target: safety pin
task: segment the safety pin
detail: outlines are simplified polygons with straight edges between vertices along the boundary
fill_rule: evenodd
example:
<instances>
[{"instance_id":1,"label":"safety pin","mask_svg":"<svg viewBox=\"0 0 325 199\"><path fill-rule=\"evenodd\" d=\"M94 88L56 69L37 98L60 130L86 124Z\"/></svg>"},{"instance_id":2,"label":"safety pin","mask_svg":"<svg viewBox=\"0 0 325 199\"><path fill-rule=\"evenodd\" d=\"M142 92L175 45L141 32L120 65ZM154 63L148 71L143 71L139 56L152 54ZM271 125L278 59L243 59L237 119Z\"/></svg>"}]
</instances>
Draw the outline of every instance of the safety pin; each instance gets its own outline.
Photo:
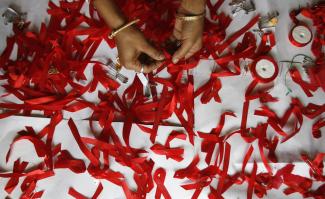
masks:
<instances>
[{"instance_id":1,"label":"safety pin","mask_svg":"<svg viewBox=\"0 0 325 199\"><path fill-rule=\"evenodd\" d=\"M120 81L125 84L128 82L128 78L120 73L116 64L115 64L110 60L107 65L108 67L108 68L107 72L110 77L114 79L118 79Z\"/></svg>"},{"instance_id":2,"label":"safety pin","mask_svg":"<svg viewBox=\"0 0 325 199\"><path fill-rule=\"evenodd\" d=\"M250 12L255 11L255 6L252 0L232 0L232 2L228 4L231 6L232 6L232 14L234 15L239 12L243 10L244 12L245 10L245 14L248 14Z\"/></svg>"},{"instance_id":3,"label":"safety pin","mask_svg":"<svg viewBox=\"0 0 325 199\"><path fill-rule=\"evenodd\" d=\"M15 10L12 8L8 7L2 15L2 16L4 19L4 24L7 25L10 23L17 24L19 28L22 28L25 23L26 15L26 13L19 13Z\"/></svg>"}]
</instances>

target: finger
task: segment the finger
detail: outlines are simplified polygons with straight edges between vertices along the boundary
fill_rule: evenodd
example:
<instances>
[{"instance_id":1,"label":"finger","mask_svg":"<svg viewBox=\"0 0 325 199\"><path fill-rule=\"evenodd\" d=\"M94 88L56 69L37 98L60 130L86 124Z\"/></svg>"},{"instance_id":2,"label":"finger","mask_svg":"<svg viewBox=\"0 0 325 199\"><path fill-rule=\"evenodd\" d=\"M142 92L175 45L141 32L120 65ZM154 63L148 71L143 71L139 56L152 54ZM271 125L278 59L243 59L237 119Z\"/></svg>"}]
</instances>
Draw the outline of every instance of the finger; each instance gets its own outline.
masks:
<instances>
[{"instance_id":1,"label":"finger","mask_svg":"<svg viewBox=\"0 0 325 199\"><path fill-rule=\"evenodd\" d=\"M163 62L164 61L155 62L149 65L141 64L142 63L138 60L135 60L129 63L127 63L126 68L131 70L135 70L134 71L139 73L141 72L145 73L149 73L158 68Z\"/></svg>"},{"instance_id":2,"label":"finger","mask_svg":"<svg viewBox=\"0 0 325 199\"><path fill-rule=\"evenodd\" d=\"M174 42L178 39L172 34L169 38L169 40L168 38L169 42Z\"/></svg>"},{"instance_id":3,"label":"finger","mask_svg":"<svg viewBox=\"0 0 325 199\"><path fill-rule=\"evenodd\" d=\"M178 63L179 60L185 57L185 55L189 52L193 45L193 43L189 41L185 41L180 48L180 49L177 50L173 56L172 60L174 64Z\"/></svg>"},{"instance_id":4,"label":"finger","mask_svg":"<svg viewBox=\"0 0 325 199\"><path fill-rule=\"evenodd\" d=\"M129 62L125 65L127 69L136 71L137 72L141 72L142 68L142 63L141 65L140 61L136 60L132 61Z\"/></svg>"},{"instance_id":5,"label":"finger","mask_svg":"<svg viewBox=\"0 0 325 199\"><path fill-rule=\"evenodd\" d=\"M176 40L180 40L182 38L183 22L177 18L176 19L173 31L172 37L176 38L174 39Z\"/></svg>"},{"instance_id":6,"label":"finger","mask_svg":"<svg viewBox=\"0 0 325 199\"><path fill-rule=\"evenodd\" d=\"M165 61L157 61L153 63L152 63L149 65L141 64L141 62L137 61L135 66L134 69L136 72L140 72L142 71L144 73L150 73L152 72L161 66L164 62ZM143 67L143 71L142 69Z\"/></svg>"},{"instance_id":7,"label":"finger","mask_svg":"<svg viewBox=\"0 0 325 199\"><path fill-rule=\"evenodd\" d=\"M184 60L185 59L186 60L193 56L196 52L197 51L189 51L185 56Z\"/></svg>"},{"instance_id":8,"label":"finger","mask_svg":"<svg viewBox=\"0 0 325 199\"><path fill-rule=\"evenodd\" d=\"M118 55L120 64L127 69L132 70L133 70L133 66L132 59L133 61L134 57L137 57L138 55L138 54L136 50L129 50L131 49L124 50L120 50L118 47Z\"/></svg>"},{"instance_id":9,"label":"finger","mask_svg":"<svg viewBox=\"0 0 325 199\"><path fill-rule=\"evenodd\" d=\"M191 57L201 49L201 45L195 45L195 47L191 47L193 48L185 55L185 60Z\"/></svg>"},{"instance_id":10,"label":"finger","mask_svg":"<svg viewBox=\"0 0 325 199\"><path fill-rule=\"evenodd\" d=\"M145 67L145 73L149 73L152 72L157 69L161 66L163 66L161 65L165 62L163 61L157 61L155 62L150 64L147 69Z\"/></svg>"},{"instance_id":11,"label":"finger","mask_svg":"<svg viewBox=\"0 0 325 199\"><path fill-rule=\"evenodd\" d=\"M173 32L173 33L170 38L170 39L175 40L180 40L182 38L182 34L181 30L174 29Z\"/></svg>"},{"instance_id":12,"label":"finger","mask_svg":"<svg viewBox=\"0 0 325 199\"><path fill-rule=\"evenodd\" d=\"M142 48L141 51L149 56L153 59L159 61L161 61L165 59L165 55L161 52L159 51L150 44L149 43L145 44Z\"/></svg>"}]
</instances>

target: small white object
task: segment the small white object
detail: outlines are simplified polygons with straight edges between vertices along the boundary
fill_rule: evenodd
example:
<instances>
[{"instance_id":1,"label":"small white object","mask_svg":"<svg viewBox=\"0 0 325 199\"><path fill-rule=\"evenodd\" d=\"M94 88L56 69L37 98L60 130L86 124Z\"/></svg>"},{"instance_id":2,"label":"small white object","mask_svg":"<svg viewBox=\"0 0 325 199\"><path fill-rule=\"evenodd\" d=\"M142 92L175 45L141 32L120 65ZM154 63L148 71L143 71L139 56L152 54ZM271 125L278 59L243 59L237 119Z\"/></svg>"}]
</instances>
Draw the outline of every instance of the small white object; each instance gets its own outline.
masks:
<instances>
[{"instance_id":1,"label":"small white object","mask_svg":"<svg viewBox=\"0 0 325 199\"><path fill-rule=\"evenodd\" d=\"M262 60L258 61L255 68L257 75L261 77L262 78L267 79L272 77L276 71L274 64L270 61L266 59L260 59Z\"/></svg>"},{"instance_id":2,"label":"small white object","mask_svg":"<svg viewBox=\"0 0 325 199\"><path fill-rule=\"evenodd\" d=\"M145 75L142 73L137 73L137 75L143 85L143 87L146 87L147 86L149 82Z\"/></svg>"},{"instance_id":3,"label":"small white object","mask_svg":"<svg viewBox=\"0 0 325 199\"><path fill-rule=\"evenodd\" d=\"M150 97L151 95L150 87L149 86L149 82L147 78L144 74L145 73L137 73L137 75L141 82L143 86L143 90L144 94L146 97Z\"/></svg>"},{"instance_id":4,"label":"small white object","mask_svg":"<svg viewBox=\"0 0 325 199\"><path fill-rule=\"evenodd\" d=\"M141 68L140 73L144 73L144 66L142 64Z\"/></svg>"},{"instance_id":5,"label":"small white object","mask_svg":"<svg viewBox=\"0 0 325 199\"><path fill-rule=\"evenodd\" d=\"M294 27L292 31L292 35L294 40L299 43L302 44L306 44L310 42L312 38L312 33L306 26L300 25L295 27Z\"/></svg>"},{"instance_id":6,"label":"small white object","mask_svg":"<svg viewBox=\"0 0 325 199\"><path fill-rule=\"evenodd\" d=\"M123 83L126 84L128 82L128 78L120 73L116 66L116 64L115 64L111 61L110 60L107 64L108 68L107 73L111 78L116 80L117 79Z\"/></svg>"}]
</instances>

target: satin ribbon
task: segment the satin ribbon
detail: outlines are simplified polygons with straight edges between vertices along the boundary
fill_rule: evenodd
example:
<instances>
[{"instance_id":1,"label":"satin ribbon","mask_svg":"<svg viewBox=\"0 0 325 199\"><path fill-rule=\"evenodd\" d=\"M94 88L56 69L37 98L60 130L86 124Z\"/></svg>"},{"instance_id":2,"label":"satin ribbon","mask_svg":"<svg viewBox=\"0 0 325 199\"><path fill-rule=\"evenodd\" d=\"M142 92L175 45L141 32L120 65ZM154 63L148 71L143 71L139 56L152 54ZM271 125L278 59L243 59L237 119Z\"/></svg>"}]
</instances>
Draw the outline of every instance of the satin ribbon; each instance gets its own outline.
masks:
<instances>
[{"instance_id":1,"label":"satin ribbon","mask_svg":"<svg viewBox=\"0 0 325 199\"><path fill-rule=\"evenodd\" d=\"M318 86L312 83L309 83L303 80L301 76L299 71L295 68L290 70L290 73L292 80L300 86L308 97L312 97L313 95L310 91L316 92L315 91L317 90Z\"/></svg>"},{"instance_id":2,"label":"satin ribbon","mask_svg":"<svg viewBox=\"0 0 325 199\"><path fill-rule=\"evenodd\" d=\"M82 140L78 132L78 130L75 124L71 118L68 122L68 124L73 136L77 143L79 147L84 154L90 161L94 166L99 166L100 164L99 160L93 155L82 141Z\"/></svg>"},{"instance_id":3,"label":"satin ribbon","mask_svg":"<svg viewBox=\"0 0 325 199\"><path fill-rule=\"evenodd\" d=\"M205 160L207 164L210 164L213 152L214 152L215 147L216 143L218 143L220 149L220 144L223 140L223 137L221 136L220 135L224 126L226 118L226 116L230 116L235 117L237 116L233 113L231 112L225 112L221 114L219 123L216 127L211 130L210 134L207 135L203 133L199 132L199 135L203 140L201 147L201 149L202 151L207 153ZM219 153L218 155L217 159L219 157Z\"/></svg>"},{"instance_id":4,"label":"satin ribbon","mask_svg":"<svg viewBox=\"0 0 325 199\"><path fill-rule=\"evenodd\" d=\"M232 42L233 42L255 25L259 20L260 16L257 15L250 20L248 24L247 24L230 37L220 45L218 46L218 50L217 50L220 55Z\"/></svg>"},{"instance_id":5,"label":"satin ribbon","mask_svg":"<svg viewBox=\"0 0 325 199\"><path fill-rule=\"evenodd\" d=\"M182 185L182 188L186 190L192 190L194 189L195 191L192 196L191 198L193 199L197 199L200 195L203 189L207 186L209 186L212 180L211 179L209 176L201 176L203 177L199 177L193 184Z\"/></svg>"},{"instance_id":6,"label":"satin ribbon","mask_svg":"<svg viewBox=\"0 0 325 199\"><path fill-rule=\"evenodd\" d=\"M172 131L169 135L165 144L166 147L170 148L170 142L174 140L175 139L186 140L187 136L185 133L177 131Z\"/></svg>"},{"instance_id":7,"label":"satin ribbon","mask_svg":"<svg viewBox=\"0 0 325 199\"><path fill-rule=\"evenodd\" d=\"M251 69L251 72L255 80L262 83L268 83L274 81L277 76L279 72L279 68L277 64L272 57L266 56L261 56L259 57L253 61ZM264 60L262 59L267 60L273 64L275 70L273 75L269 78L266 78L260 77L256 70L256 65L259 61Z\"/></svg>"},{"instance_id":8,"label":"satin ribbon","mask_svg":"<svg viewBox=\"0 0 325 199\"><path fill-rule=\"evenodd\" d=\"M164 185L164 183L166 176L166 171L164 169L160 168L158 168L155 172L153 178L157 186L157 190L155 195L155 199L160 199L161 197L161 195L163 195L165 199L171 199L171 197L168 191Z\"/></svg>"},{"instance_id":9,"label":"satin ribbon","mask_svg":"<svg viewBox=\"0 0 325 199\"><path fill-rule=\"evenodd\" d=\"M324 112L325 112L325 104L321 105L317 105L312 103L310 103L306 106L305 107L298 101L300 100L294 100L297 101L297 104L302 112L304 116L309 117L307 118L313 119L315 118Z\"/></svg>"},{"instance_id":10,"label":"satin ribbon","mask_svg":"<svg viewBox=\"0 0 325 199\"><path fill-rule=\"evenodd\" d=\"M325 126L325 119L323 118L322 118L318 120L313 124L312 129L312 133L313 137L318 139L321 138L322 134L321 135L321 131L320 129Z\"/></svg>"},{"instance_id":11,"label":"satin ribbon","mask_svg":"<svg viewBox=\"0 0 325 199\"><path fill-rule=\"evenodd\" d=\"M297 192L302 194L307 193L307 191L311 188L312 184L312 180L308 178L301 176L293 174L285 174L283 175L284 183L289 187L284 190L284 194L289 195Z\"/></svg>"},{"instance_id":12,"label":"satin ribbon","mask_svg":"<svg viewBox=\"0 0 325 199\"><path fill-rule=\"evenodd\" d=\"M21 198L27 199L34 198L40 198L44 192L45 191L39 191L35 192L37 182L40 180L48 178L54 176L54 172L50 171L38 172L31 171L30 174L32 175L28 175L23 181L21 185L21 189L23 193L21 196Z\"/></svg>"},{"instance_id":13,"label":"satin ribbon","mask_svg":"<svg viewBox=\"0 0 325 199\"><path fill-rule=\"evenodd\" d=\"M325 90L325 82L324 78L322 78L325 74L325 60L324 60L322 61L321 61L314 66L310 67L307 68L307 73L309 77L311 83L317 85L323 89L324 92Z\"/></svg>"},{"instance_id":14,"label":"satin ribbon","mask_svg":"<svg viewBox=\"0 0 325 199\"><path fill-rule=\"evenodd\" d=\"M263 110L259 110L255 111L255 114L258 115L268 117L268 124L280 135L285 137L282 141L282 143L288 140L293 137L296 133L298 133L302 125L303 121L303 119L301 109L298 105L295 99L293 99L292 102L291 106L280 119L274 112L263 106ZM286 133L282 128L286 125L291 115L295 115L296 117L295 123L294 127L290 133Z\"/></svg>"},{"instance_id":15,"label":"satin ribbon","mask_svg":"<svg viewBox=\"0 0 325 199\"><path fill-rule=\"evenodd\" d=\"M305 43L301 43L295 40L293 36L293 32L294 28L298 26L298 25L301 26L306 27L312 34L312 32L308 26L304 24L300 23L299 24L293 27L290 32L288 37L290 42L295 46L298 47L303 47L309 44L313 39L312 35L309 41Z\"/></svg>"},{"instance_id":16,"label":"satin ribbon","mask_svg":"<svg viewBox=\"0 0 325 199\"><path fill-rule=\"evenodd\" d=\"M210 99L214 99L215 101L216 102L221 103L221 99L218 93L221 90L222 86L221 82L219 78L210 78L209 82L201 87L195 91L194 96L196 97L202 94L201 98L201 102L202 104L206 104L212 100Z\"/></svg>"},{"instance_id":17,"label":"satin ribbon","mask_svg":"<svg viewBox=\"0 0 325 199\"><path fill-rule=\"evenodd\" d=\"M198 172L198 168L195 166L199 163L200 159L198 155L196 155L191 162L186 168L178 170L175 172L173 177L176 178L182 179L186 177L188 175L193 175Z\"/></svg>"},{"instance_id":18,"label":"satin ribbon","mask_svg":"<svg viewBox=\"0 0 325 199\"><path fill-rule=\"evenodd\" d=\"M86 170L86 166L84 162L85 161L75 159L71 156L69 152L65 150L63 150L57 158L57 159L54 164L54 168L59 168L63 169L64 168L68 168L72 171L78 174L79 173L84 173Z\"/></svg>"},{"instance_id":19,"label":"satin ribbon","mask_svg":"<svg viewBox=\"0 0 325 199\"><path fill-rule=\"evenodd\" d=\"M244 174L245 176L245 170L247 163L250 158L252 154L254 149L252 145L251 145L246 153L246 154L243 161L242 166L241 172L243 176Z\"/></svg>"},{"instance_id":20,"label":"satin ribbon","mask_svg":"<svg viewBox=\"0 0 325 199\"><path fill-rule=\"evenodd\" d=\"M15 188L18 185L19 181L19 175L21 175L26 168L28 164L28 162L20 162L20 160L19 159L14 162L13 170L13 174L7 183L4 189L9 195Z\"/></svg>"},{"instance_id":21,"label":"satin ribbon","mask_svg":"<svg viewBox=\"0 0 325 199\"><path fill-rule=\"evenodd\" d=\"M256 175L257 169L257 165L255 161L254 162L254 163L250 178L248 182L247 198L247 199L251 199L252 197L254 187Z\"/></svg>"},{"instance_id":22,"label":"satin ribbon","mask_svg":"<svg viewBox=\"0 0 325 199\"><path fill-rule=\"evenodd\" d=\"M324 160L325 154L325 153L319 153L315 156L314 160L310 160L310 159L307 154L301 154L301 158L310 168L310 172L309 172L311 176L315 178L315 179L319 181L323 181L325 180L325 176L323 174L323 166L322 161Z\"/></svg>"},{"instance_id":23,"label":"satin ribbon","mask_svg":"<svg viewBox=\"0 0 325 199\"><path fill-rule=\"evenodd\" d=\"M216 193L216 197L219 198L221 197L223 187L225 179L227 175L229 165L230 153L231 148L230 144L226 142L225 145L225 155L223 159L223 166L221 175L219 179L217 188Z\"/></svg>"},{"instance_id":24,"label":"satin ribbon","mask_svg":"<svg viewBox=\"0 0 325 199\"><path fill-rule=\"evenodd\" d=\"M154 144L150 149L155 153L159 155L165 155L167 159L171 158L178 162L182 161L183 159L184 149L180 148L169 148L159 144Z\"/></svg>"},{"instance_id":25,"label":"satin ribbon","mask_svg":"<svg viewBox=\"0 0 325 199\"><path fill-rule=\"evenodd\" d=\"M107 89L111 90L115 90L121 85L114 80L113 80L106 75L107 72L103 69L103 67L98 64L95 64L93 67L93 74L94 78L92 82L91 88L90 88L89 92L93 92L97 87L97 84L100 83Z\"/></svg>"},{"instance_id":26,"label":"satin ribbon","mask_svg":"<svg viewBox=\"0 0 325 199\"><path fill-rule=\"evenodd\" d=\"M86 197L81 194L74 189L75 188L70 187L68 193L70 195L76 199L86 199L89 197ZM103 188L102 184L100 183L97 188L95 192L91 198L92 199L97 199L101 192L102 192Z\"/></svg>"},{"instance_id":27,"label":"satin ribbon","mask_svg":"<svg viewBox=\"0 0 325 199\"><path fill-rule=\"evenodd\" d=\"M10 157L10 155L14 145L15 144L20 141L23 140L27 140L31 142L34 146L36 152L39 158L40 157L45 157L47 155L46 146L43 141L35 137L29 136L21 136L14 140L10 146L10 148L8 152L7 153L6 158L6 162L8 162Z\"/></svg>"},{"instance_id":28,"label":"satin ribbon","mask_svg":"<svg viewBox=\"0 0 325 199\"><path fill-rule=\"evenodd\" d=\"M272 175L272 170L264 153L264 146L266 145L265 140L266 136L267 124L260 124L262 125L258 125L255 130L256 136L258 139L258 146L261 158L264 165L270 175Z\"/></svg>"},{"instance_id":29,"label":"satin ribbon","mask_svg":"<svg viewBox=\"0 0 325 199\"><path fill-rule=\"evenodd\" d=\"M217 3L216 2L213 6L211 2L212 1L207 1L207 7L209 8L210 12L209 11L210 15L210 18L215 21L216 20L219 18L217 14L218 9L219 9L224 2L224 0L218 0Z\"/></svg>"}]
</instances>

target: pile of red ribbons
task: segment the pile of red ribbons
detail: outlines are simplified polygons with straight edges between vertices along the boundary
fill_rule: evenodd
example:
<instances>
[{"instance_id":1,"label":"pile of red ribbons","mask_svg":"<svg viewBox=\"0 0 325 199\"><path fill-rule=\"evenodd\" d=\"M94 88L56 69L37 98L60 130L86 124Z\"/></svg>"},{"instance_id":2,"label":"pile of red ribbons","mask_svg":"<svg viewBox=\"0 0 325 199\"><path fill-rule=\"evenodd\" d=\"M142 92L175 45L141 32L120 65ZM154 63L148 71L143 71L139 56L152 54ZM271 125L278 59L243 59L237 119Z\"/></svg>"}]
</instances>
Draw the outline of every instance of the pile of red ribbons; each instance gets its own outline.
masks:
<instances>
[{"instance_id":1,"label":"pile of red ribbons","mask_svg":"<svg viewBox=\"0 0 325 199\"><path fill-rule=\"evenodd\" d=\"M22 29L14 26L14 35L7 39L7 46L0 58L0 67L4 72L0 77L6 84L2 85L6 92L2 97L15 96L21 103L1 102L0 107L5 111L0 114L0 119L15 115L31 115L37 111L50 118L51 122L38 133L31 126L18 132L7 153L6 162L10 159L11 152L19 141L26 140L34 145L37 156L43 159L42 163L30 170L26 170L28 163L15 160L12 172L0 173L0 178L9 178L5 191L9 194L16 188L21 180L21 199L41 198L44 191L35 191L37 181L54 176L57 169L68 169L77 174L87 172L94 178L109 181L121 187L128 199L144 198L157 185L155 198L172 198L165 186L166 171L162 168L154 170L155 162L147 157L147 151L130 147L129 140L132 124L136 123L141 130L149 135L152 143L150 150L160 156L165 156L179 162L183 160L184 148L173 148L170 143L173 139L188 140L194 146L194 139L202 139L201 151L206 154L205 162L209 166L201 170L197 166L200 160L198 156L185 168L176 171L173 178L188 179L189 183L181 186L185 190L194 190L193 199L198 198L204 188L210 188L209 199L219 199L234 184L248 183L247 198L252 198L253 194L261 198L266 195L268 190L278 189L285 184L284 194L300 193L304 197L325 198L325 183L316 189L312 189L313 182L324 182L323 167L324 153L318 153L314 158L302 153L301 158L310 168L310 178L293 174L294 164L288 164L274 173L268 162L277 162L276 149L278 145L290 139L300 131L304 118L317 119L310 131L315 139L321 138L321 129L325 124L322 114L325 110L325 104L302 104L297 98L293 98L290 106L283 116L279 116L266 105L279 100L270 95L267 89L259 89L258 84L266 83L255 78L247 89L243 106L242 123L238 129L226 135L221 134L228 117L240 117L231 111L223 113L217 126L210 133L194 132L194 98L200 97L202 103L206 104L213 99L220 104L222 100L218 93L223 88L220 78L241 75L240 59L256 60L263 56L268 56L269 51L276 45L274 33L265 31L259 44L251 30L259 20L259 16L254 17L238 31L228 36L225 31L233 19L218 10L225 0L220 0L214 5L208 0L209 18L205 20L204 47L188 62L183 61L175 66L170 60L171 55L165 52L168 59L164 65L157 73L148 75L150 84L155 85L159 84L163 88L160 94L155 86L150 87L153 99L149 99L144 95L141 81L136 77L121 97L115 92L119 87L119 83L105 74L105 64L92 59L101 42L106 42L110 47L114 47L114 42L108 39L109 30L103 21L99 19L93 7L89 6L90 18L80 12L86 1L60 1L59 6L50 1L48 11L51 18L48 24L42 24L39 32L30 32L27 22ZM156 43L163 43L170 36L174 21L174 14L178 7L178 0L149 1L145 0L122 0L117 2L130 19L138 18L145 35ZM325 61L322 49L324 45L325 13L325 3L320 3L314 7L302 8L289 14L297 24L296 15L301 14L313 21L316 33L312 46L312 51L316 58L315 66L309 68L308 72L311 82L305 82L295 68L289 71L293 81L300 85L308 97L320 87L324 89L324 75ZM76 159L58 143L53 143L55 128L63 119L63 112L77 112L89 107L93 112L89 119L90 130L96 135L93 122L98 121L101 128L100 134L95 137L82 137L72 118L68 123L70 131L78 146L90 163L87 165L82 159ZM228 139L238 133L250 146L245 156L241 172L232 175L228 173L231 146ZM186 72L198 65L199 59L206 59L211 56L220 68L212 73L209 81L194 92L193 76ZM155 142L159 125L168 125L167 121L174 113L187 133L172 131L164 144ZM120 165L129 167L134 172L133 176L138 188L134 192L129 188L124 175L111 169L109 156L113 157ZM250 174L245 172L246 165L255 149L252 144L255 140L258 144L258 150L267 172L258 174L256 161ZM266 122L253 127L247 127L249 102L258 99L262 108L255 110L254 115L267 118ZM99 83L106 88L106 92L98 92L99 103L91 103L81 96L95 91ZM124 121L122 141L112 126L112 122L122 118ZM81 81L86 79L85 72L86 67L92 67L94 77L85 86ZM78 199L88 198L70 186L68 194ZM101 194L103 187L100 183L91 198L95 199ZM159 78L159 73L166 68L171 77ZM266 135L269 126L277 135L269 139ZM242 36L244 38L233 49L230 45ZM18 47L16 59L12 59L15 44ZM212 157L217 147L216 160L212 162ZM216 187L211 184L214 179L219 179ZM151 124L152 129L144 125Z\"/></svg>"}]
</instances>

